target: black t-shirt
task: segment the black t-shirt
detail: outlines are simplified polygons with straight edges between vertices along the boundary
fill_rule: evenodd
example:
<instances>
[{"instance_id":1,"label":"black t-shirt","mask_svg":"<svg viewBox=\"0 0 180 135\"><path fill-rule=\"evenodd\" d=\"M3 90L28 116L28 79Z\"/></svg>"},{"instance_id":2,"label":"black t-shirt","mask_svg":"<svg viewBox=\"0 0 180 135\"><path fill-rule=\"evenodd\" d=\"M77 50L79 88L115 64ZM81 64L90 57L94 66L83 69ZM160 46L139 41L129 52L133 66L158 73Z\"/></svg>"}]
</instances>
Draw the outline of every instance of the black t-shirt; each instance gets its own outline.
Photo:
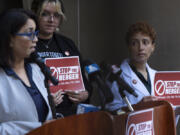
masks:
<instances>
[{"instance_id":1,"label":"black t-shirt","mask_svg":"<svg viewBox=\"0 0 180 135\"><path fill-rule=\"evenodd\" d=\"M51 39L40 39L39 37L36 49L38 53L38 55L42 58L52 58L63 57L63 55L61 50L57 45L57 44L55 40L53 36Z\"/></svg>"}]
</instances>

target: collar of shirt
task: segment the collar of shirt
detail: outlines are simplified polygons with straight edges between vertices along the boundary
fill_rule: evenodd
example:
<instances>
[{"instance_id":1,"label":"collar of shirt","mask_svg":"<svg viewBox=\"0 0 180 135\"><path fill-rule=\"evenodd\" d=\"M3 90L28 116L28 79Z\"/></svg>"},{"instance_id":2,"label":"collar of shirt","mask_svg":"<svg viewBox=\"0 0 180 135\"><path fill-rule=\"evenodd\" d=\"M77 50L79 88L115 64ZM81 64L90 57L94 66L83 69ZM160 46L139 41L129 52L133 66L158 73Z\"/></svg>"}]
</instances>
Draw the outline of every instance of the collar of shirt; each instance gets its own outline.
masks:
<instances>
[{"instance_id":1,"label":"collar of shirt","mask_svg":"<svg viewBox=\"0 0 180 135\"><path fill-rule=\"evenodd\" d=\"M3 67L3 68L5 72L8 76L14 76L15 78L20 79L11 67ZM25 70L30 73L32 72L32 68L31 68L30 64L26 63L25 66Z\"/></svg>"}]
</instances>

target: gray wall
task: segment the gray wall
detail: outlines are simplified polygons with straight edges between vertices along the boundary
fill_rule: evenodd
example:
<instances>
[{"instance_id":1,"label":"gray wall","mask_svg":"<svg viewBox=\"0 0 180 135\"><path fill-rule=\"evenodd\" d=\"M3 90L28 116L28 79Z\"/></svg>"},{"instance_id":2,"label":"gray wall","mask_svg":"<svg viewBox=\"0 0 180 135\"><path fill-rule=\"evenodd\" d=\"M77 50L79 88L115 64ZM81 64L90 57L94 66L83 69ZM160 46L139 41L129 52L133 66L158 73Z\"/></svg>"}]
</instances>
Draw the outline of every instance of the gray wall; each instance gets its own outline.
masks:
<instances>
[{"instance_id":1,"label":"gray wall","mask_svg":"<svg viewBox=\"0 0 180 135\"><path fill-rule=\"evenodd\" d=\"M112 55L117 55L116 51L114 54L114 50L117 50L117 45L116 38L115 38L117 34L115 27L116 22L113 9L114 8L112 0L100 0L94 1L84 0L80 0L80 24L81 22L80 29L80 35L81 43L80 47L81 51L85 57L90 58L98 62L105 60L111 62L115 62L114 60L115 56Z\"/></svg>"}]
</instances>

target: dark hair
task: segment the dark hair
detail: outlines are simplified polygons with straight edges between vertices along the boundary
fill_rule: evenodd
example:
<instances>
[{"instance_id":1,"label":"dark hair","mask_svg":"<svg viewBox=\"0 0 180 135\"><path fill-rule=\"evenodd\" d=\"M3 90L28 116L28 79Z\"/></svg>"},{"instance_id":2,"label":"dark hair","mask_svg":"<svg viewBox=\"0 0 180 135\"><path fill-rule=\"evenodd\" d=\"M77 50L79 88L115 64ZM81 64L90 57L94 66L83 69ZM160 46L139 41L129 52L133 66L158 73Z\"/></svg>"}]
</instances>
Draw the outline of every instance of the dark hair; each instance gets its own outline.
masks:
<instances>
[{"instance_id":1,"label":"dark hair","mask_svg":"<svg viewBox=\"0 0 180 135\"><path fill-rule=\"evenodd\" d=\"M153 27L152 27L146 22L142 21L140 22L136 22L136 23L131 25L129 28L127 33L126 34L126 43L129 44L131 39L135 34L140 32L140 33L148 35L152 40L152 43L155 43L156 35L156 33Z\"/></svg>"},{"instance_id":2,"label":"dark hair","mask_svg":"<svg viewBox=\"0 0 180 135\"><path fill-rule=\"evenodd\" d=\"M15 61L14 60L11 44L11 37L14 37L17 32L24 26L29 18L33 19L36 23L37 22L33 16L33 12L32 15L30 11L26 11L23 9L10 9L12 10L5 11L0 14L0 66L5 66L9 67L11 66L11 62Z\"/></svg>"},{"instance_id":3,"label":"dark hair","mask_svg":"<svg viewBox=\"0 0 180 135\"><path fill-rule=\"evenodd\" d=\"M20 12L21 12L26 15L31 19L35 21L36 26L36 30L40 29L39 28L38 23L38 19L36 14L30 10L26 10L21 8L17 9L16 10Z\"/></svg>"},{"instance_id":4,"label":"dark hair","mask_svg":"<svg viewBox=\"0 0 180 135\"><path fill-rule=\"evenodd\" d=\"M31 6L31 10L37 14L40 9L41 9L43 4L45 1L52 2L56 2L56 0L33 0ZM57 0L60 2L62 11L64 14L65 12L64 6L62 0Z\"/></svg>"}]
</instances>

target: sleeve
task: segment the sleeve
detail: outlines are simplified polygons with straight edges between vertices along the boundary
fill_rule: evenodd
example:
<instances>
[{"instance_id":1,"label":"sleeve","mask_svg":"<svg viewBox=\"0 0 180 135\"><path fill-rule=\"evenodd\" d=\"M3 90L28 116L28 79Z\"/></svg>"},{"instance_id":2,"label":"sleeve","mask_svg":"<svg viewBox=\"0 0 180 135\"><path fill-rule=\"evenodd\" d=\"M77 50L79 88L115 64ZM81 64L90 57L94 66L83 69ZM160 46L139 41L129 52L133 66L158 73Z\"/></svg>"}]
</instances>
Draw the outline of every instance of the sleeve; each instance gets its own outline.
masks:
<instances>
[{"instance_id":1,"label":"sleeve","mask_svg":"<svg viewBox=\"0 0 180 135\"><path fill-rule=\"evenodd\" d=\"M9 121L11 122L6 122L0 123L0 135L23 135L36 128L40 127L42 124L39 122L35 122L19 121Z\"/></svg>"},{"instance_id":2,"label":"sleeve","mask_svg":"<svg viewBox=\"0 0 180 135\"><path fill-rule=\"evenodd\" d=\"M118 85L116 81L115 80L112 84L109 82L107 83L111 89L112 93L114 97L113 101L110 103L106 104L106 109L110 111L113 111L118 110L127 105L125 103L124 101L121 97L119 93L119 89Z\"/></svg>"}]
</instances>

